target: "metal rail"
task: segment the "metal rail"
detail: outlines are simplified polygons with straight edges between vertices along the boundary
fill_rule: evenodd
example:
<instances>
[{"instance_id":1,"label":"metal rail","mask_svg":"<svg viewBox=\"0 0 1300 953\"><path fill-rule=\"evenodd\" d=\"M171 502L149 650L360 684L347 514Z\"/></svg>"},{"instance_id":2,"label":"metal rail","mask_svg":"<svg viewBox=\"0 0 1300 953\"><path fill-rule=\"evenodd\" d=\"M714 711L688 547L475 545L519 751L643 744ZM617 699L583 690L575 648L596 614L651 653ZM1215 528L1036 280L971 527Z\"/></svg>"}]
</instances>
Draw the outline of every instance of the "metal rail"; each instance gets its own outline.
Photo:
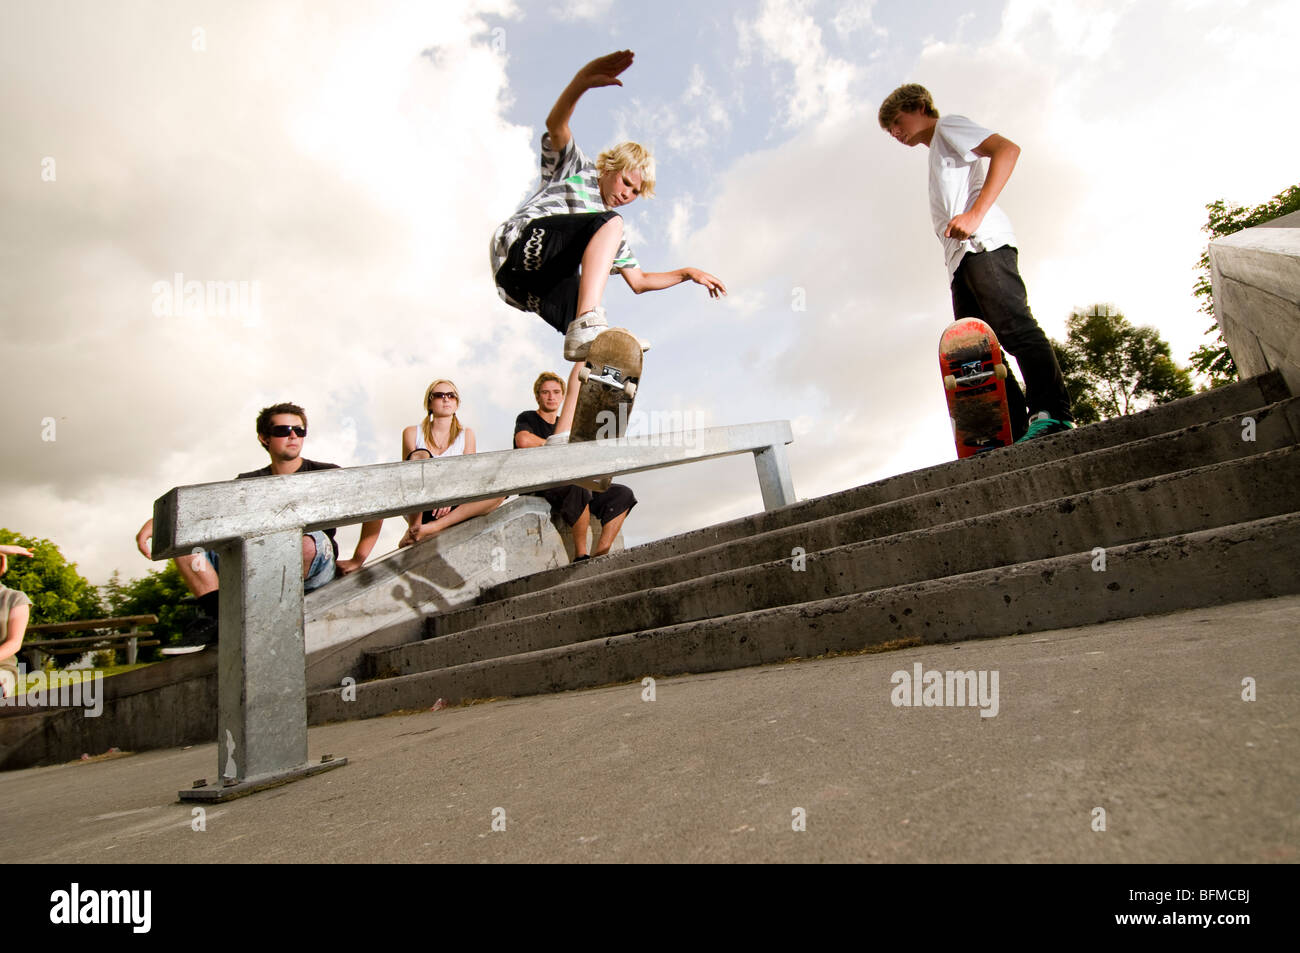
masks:
<instances>
[{"instance_id":1,"label":"metal rail","mask_svg":"<svg viewBox=\"0 0 1300 953\"><path fill-rule=\"evenodd\" d=\"M347 763L345 758L314 765L307 762L306 692L300 537L308 531L522 493L598 477L633 473L753 452L764 506L769 510L796 501L784 446L794 440L788 420L362 467L177 487L154 502L154 559L185 556L211 548L220 553L218 782L179 792L183 800L222 801Z\"/></svg>"}]
</instances>

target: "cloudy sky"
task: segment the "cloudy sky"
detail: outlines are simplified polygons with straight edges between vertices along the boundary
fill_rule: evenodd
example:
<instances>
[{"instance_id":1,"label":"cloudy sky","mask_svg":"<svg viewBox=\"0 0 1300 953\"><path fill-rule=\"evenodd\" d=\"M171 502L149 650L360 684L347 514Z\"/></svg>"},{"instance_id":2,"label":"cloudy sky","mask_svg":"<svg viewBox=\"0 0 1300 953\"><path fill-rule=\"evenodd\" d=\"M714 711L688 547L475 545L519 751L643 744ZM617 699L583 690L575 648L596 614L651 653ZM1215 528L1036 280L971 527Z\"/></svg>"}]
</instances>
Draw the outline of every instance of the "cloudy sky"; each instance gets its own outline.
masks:
<instances>
[{"instance_id":1,"label":"cloudy sky","mask_svg":"<svg viewBox=\"0 0 1300 953\"><path fill-rule=\"evenodd\" d=\"M309 410L308 456L349 466L397 460L401 427L417 421L424 387L438 376L455 380L481 451L506 449L537 372L560 367L560 335L498 301L488 268L488 236L536 183L536 144L555 96L584 61L620 47L637 52L623 87L592 91L579 103L572 129L589 154L626 137L651 145L658 159L658 194L625 210L633 245L647 271L695 264L722 277L732 294L720 303L692 284L636 298L615 278L605 299L612 319L653 341L636 407L710 425L790 418L792 471L799 496L814 496L955 457L933 353L950 313L942 255L928 223L925 150L899 147L874 122L880 100L902 81L925 83L942 111L964 114L1018 142L1024 152L1001 202L1016 226L1032 308L1048 333L1060 338L1070 309L1103 300L1161 331L1183 363L1207 325L1190 293L1207 201L1256 204L1297 181L1300 126L1291 120L1300 7L1294 0L898 0L750 0L645 4L594 0L441 0L430 2L8 2L0 10L0 257L0 313L5 373L0 526L54 540L93 583L154 568L134 551L133 534L169 487L224 478L266 463L251 426L259 406L287 398ZM624 528L631 545L759 509L752 462L738 458L628 478L642 502ZM242 288L243 303L192 314L165 291L180 277ZM401 534L390 520L381 551Z\"/></svg>"}]
</instances>

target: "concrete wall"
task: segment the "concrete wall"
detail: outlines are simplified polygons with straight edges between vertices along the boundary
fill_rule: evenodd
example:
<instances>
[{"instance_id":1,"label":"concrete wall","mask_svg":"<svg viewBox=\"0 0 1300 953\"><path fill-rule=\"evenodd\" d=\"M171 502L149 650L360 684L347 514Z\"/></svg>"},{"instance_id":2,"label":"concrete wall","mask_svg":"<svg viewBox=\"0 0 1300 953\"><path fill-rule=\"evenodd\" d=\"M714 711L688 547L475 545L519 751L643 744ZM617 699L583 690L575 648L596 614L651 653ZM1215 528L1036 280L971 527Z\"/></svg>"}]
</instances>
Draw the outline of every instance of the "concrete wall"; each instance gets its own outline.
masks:
<instances>
[{"instance_id":1,"label":"concrete wall","mask_svg":"<svg viewBox=\"0 0 1300 953\"><path fill-rule=\"evenodd\" d=\"M103 710L97 717L88 717L86 708L50 708L17 706L0 708L0 769L11 769L76 760L83 754L98 755L114 747L127 751L214 741L217 730L217 658L215 650L177 658L103 680Z\"/></svg>"},{"instance_id":2,"label":"concrete wall","mask_svg":"<svg viewBox=\"0 0 1300 953\"><path fill-rule=\"evenodd\" d=\"M1277 367L1294 389L1300 381L1300 211L1210 242L1209 249L1216 316L1243 380Z\"/></svg>"}]
</instances>

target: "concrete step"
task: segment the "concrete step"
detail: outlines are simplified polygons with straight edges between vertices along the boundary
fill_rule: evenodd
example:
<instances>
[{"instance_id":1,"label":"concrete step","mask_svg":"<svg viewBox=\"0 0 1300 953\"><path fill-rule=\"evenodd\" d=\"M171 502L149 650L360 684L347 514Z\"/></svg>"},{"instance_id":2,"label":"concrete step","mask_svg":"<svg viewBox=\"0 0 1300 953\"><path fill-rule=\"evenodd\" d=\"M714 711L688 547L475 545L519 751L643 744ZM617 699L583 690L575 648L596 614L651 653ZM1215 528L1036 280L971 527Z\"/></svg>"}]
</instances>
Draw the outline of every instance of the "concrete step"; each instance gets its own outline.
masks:
<instances>
[{"instance_id":1,"label":"concrete step","mask_svg":"<svg viewBox=\"0 0 1300 953\"><path fill-rule=\"evenodd\" d=\"M1060 435L892 477L874 483L660 540L573 566L565 566L500 583L483 590L480 602L494 601L678 556L732 540L915 494L1049 462L1061 456L1083 454L1182 429L1206 421L1239 416L1292 397L1280 373L1273 372L1156 407L1141 414L1103 421Z\"/></svg>"},{"instance_id":2,"label":"concrete step","mask_svg":"<svg viewBox=\"0 0 1300 953\"><path fill-rule=\"evenodd\" d=\"M811 553L869 539L947 523L1005 509L1009 501L1021 504L1046 501L1196 467L1209 462L1239 458L1300 443L1300 397L1252 411L1255 440L1244 441L1240 415L1146 438L1135 443L1101 449L911 495L768 530L657 561L558 584L546 590L493 601L485 600L460 610L430 617L429 636L441 636L603 601L637 591L666 586L790 557L796 547ZM835 496L848 505L905 491L895 480L884 492L878 483ZM384 660L378 660L381 670L392 667Z\"/></svg>"},{"instance_id":3,"label":"concrete step","mask_svg":"<svg viewBox=\"0 0 1300 953\"><path fill-rule=\"evenodd\" d=\"M426 708L440 697L451 703L479 698L551 692L688 672L716 671L825 654L992 637L1061 628L1300 592L1300 512L1261 520L1109 548L1099 569L1097 556L1088 551L884 589L632 633L357 685L355 699L346 701L339 690L313 693L307 702L310 724L374 716L402 709Z\"/></svg>"},{"instance_id":4,"label":"concrete step","mask_svg":"<svg viewBox=\"0 0 1300 953\"><path fill-rule=\"evenodd\" d=\"M513 621L487 625L372 654L373 673L402 675L642 630L926 580L1232 524L1300 510L1300 447L1292 447L1158 477L814 552L795 563L787 554L753 565Z\"/></svg>"}]
</instances>

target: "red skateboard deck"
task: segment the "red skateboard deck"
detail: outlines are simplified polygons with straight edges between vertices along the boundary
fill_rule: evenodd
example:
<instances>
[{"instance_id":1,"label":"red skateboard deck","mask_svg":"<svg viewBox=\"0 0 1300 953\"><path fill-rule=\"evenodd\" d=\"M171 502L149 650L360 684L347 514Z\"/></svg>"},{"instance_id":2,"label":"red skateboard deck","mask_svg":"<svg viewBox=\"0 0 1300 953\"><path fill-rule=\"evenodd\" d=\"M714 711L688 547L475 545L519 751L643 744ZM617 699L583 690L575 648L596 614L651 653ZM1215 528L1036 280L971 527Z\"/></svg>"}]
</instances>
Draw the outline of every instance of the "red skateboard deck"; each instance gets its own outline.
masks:
<instances>
[{"instance_id":1,"label":"red skateboard deck","mask_svg":"<svg viewBox=\"0 0 1300 953\"><path fill-rule=\"evenodd\" d=\"M1007 371L1000 346L992 329L984 321L974 318L964 318L950 324L942 334L939 349L939 361L959 459L1012 444L1012 436L1005 381Z\"/></svg>"}]
</instances>

